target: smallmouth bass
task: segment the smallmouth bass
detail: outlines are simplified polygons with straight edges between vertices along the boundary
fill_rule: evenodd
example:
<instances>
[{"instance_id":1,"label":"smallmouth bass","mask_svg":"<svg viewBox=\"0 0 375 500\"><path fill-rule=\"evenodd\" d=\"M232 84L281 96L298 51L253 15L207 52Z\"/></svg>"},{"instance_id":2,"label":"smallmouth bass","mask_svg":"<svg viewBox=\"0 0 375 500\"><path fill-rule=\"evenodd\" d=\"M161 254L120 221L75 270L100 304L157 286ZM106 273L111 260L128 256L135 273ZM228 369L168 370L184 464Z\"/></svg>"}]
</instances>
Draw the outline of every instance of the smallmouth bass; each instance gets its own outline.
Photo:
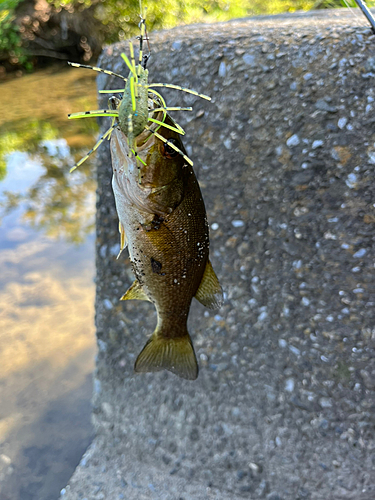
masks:
<instances>
[{"instance_id":1,"label":"smallmouth bass","mask_svg":"<svg viewBox=\"0 0 375 500\"><path fill-rule=\"evenodd\" d=\"M111 117L112 125L97 142L91 151L72 167L71 172L84 162L106 138L111 140L111 150L113 174L112 182L121 236L121 252L127 245L136 280L120 300L138 299L151 301L155 305L158 319L156 328L135 362L135 372L153 372L165 369L185 379L194 380L198 375L198 365L192 342L187 329L187 319L193 296L207 307L214 309L220 307L223 301L222 289L209 260L209 231L203 199L192 167L193 163L187 155L180 138L185 132L167 113L172 110L192 111L192 108L169 107L154 87L166 87L190 93L206 100L211 98L192 90L171 84L159 83L148 84L148 71L146 67L150 54L143 54L143 40L149 41L141 8L139 64L135 64L133 44L129 42L131 59L121 55L129 70L128 78L108 70L74 63L69 64L78 67L84 67L122 79L125 83L125 88L99 92L117 94L121 97L111 96L107 109L70 114L68 118Z\"/></svg>"},{"instance_id":2,"label":"smallmouth bass","mask_svg":"<svg viewBox=\"0 0 375 500\"><path fill-rule=\"evenodd\" d=\"M193 168L183 157L151 132L146 130L137 138L137 152L144 164L136 157L130 154L127 138L120 129L114 129L111 140L111 149L113 173L112 183L122 238L122 248L127 244L136 280L121 300L137 299L151 301L156 307L158 319L156 329L135 362L135 372L151 372L166 369L183 378L194 380L198 375L198 366L192 342L187 329L187 319L193 296L208 308L219 308L223 302L222 289L209 261L209 231L203 199ZM161 127L159 134L185 152L178 133ZM168 115L165 123L173 125L173 121Z\"/></svg>"}]
</instances>

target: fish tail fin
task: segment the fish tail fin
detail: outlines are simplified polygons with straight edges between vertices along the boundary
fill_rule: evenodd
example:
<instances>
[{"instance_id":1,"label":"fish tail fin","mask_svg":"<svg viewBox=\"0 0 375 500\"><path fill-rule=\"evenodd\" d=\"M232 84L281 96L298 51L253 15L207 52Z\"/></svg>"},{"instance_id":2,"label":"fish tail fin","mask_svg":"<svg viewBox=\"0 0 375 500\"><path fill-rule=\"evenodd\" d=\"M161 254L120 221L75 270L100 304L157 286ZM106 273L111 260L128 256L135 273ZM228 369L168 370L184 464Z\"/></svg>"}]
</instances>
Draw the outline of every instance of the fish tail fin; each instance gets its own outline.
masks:
<instances>
[{"instance_id":1,"label":"fish tail fin","mask_svg":"<svg viewBox=\"0 0 375 500\"><path fill-rule=\"evenodd\" d=\"M190 380L195 380L198 375L198 365L191 339L187 331L185 335L173 338L167 338L161 334L161 331L157 328L140 353L135 363L134 370L139 373L159 371L165 369L173 373L182 378Z\"/></svg>"}]
</instances>

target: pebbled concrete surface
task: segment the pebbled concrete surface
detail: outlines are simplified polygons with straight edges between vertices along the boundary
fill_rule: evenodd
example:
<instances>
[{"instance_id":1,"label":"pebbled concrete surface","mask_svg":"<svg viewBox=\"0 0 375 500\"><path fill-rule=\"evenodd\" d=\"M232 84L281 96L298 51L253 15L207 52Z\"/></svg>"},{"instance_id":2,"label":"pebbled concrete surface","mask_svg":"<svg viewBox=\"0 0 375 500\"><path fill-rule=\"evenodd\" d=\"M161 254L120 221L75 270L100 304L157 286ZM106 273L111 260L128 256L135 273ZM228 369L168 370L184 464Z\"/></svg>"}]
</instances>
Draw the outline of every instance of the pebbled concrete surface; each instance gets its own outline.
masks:
<instances>
[{"instance_id":1,"label":"pebbled concrete surface","mask_svg":"<svg viewBox=\"0 0 375 500\"><path fill-rule=\"evenodd\" d=\"M169 105L195 105L193 114L181 113L177 119L186 131L185 145L194 162L201 183L211 228L211 260L227 295L221 311L211 312L194 302L188 322L201 368L198 380L190 383L167 373L134 376L133 363L157 321L151 303L117 301L133 280L128 258L116 259L119 239L112 192L110 159L107 145L99 151L97 231L97 317L98 353L93 415L97 436L62 495L62 500L95 499L169 499L372 500L375 496L374 390L375 386L374 270L375 168L375 37L360 18L344 12L324 12L250 19L214 25L191 26L151 35L153 52L149 67L152 80L187 86L212 95L212 103L175 91L162 92ZM107 47L99 65L126 74L119 55L124 45ZM98 86L108 88L119 85L101 74Z\"/></svg>"}]
</instances>

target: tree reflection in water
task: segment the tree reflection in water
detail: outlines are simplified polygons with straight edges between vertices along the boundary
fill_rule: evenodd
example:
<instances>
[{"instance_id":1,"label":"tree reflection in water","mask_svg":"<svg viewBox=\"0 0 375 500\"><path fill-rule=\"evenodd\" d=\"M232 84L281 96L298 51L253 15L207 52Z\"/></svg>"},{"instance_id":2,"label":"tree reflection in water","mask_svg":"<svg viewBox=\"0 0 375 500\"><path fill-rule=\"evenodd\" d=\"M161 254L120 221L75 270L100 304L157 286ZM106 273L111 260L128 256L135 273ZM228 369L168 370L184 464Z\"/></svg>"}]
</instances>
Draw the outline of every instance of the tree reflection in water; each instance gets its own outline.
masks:
<instances>
[{"instance_id":1,"label":"tree reflection in water","mask_svg":"<svg viewBox=\"0 0 375 500\"><path fill-rule=\"evenodd\" d=\"M36 229L41 230L50 237L63 237L66 241L78 244L83 242L86 236L93 231L95 204L93 200L95 193L95 173L94 162L90 159L72 174L68 174L70 167L74 164L75 160L85 153L87 149L70 148L66 139L61 139L61 134L50 123L35 120L30 122L19 131L14 131L2 134L0 140L0 181L6 177L7 163L12 155L22 152L26 152L31 161L35 161L43 167L45 171L31 187L25 193L17 192L17 185L10 191L5 190L0 198L0 224L3 217L18 208L22 207L22 221Z\"/></svg>"}]
</instances>

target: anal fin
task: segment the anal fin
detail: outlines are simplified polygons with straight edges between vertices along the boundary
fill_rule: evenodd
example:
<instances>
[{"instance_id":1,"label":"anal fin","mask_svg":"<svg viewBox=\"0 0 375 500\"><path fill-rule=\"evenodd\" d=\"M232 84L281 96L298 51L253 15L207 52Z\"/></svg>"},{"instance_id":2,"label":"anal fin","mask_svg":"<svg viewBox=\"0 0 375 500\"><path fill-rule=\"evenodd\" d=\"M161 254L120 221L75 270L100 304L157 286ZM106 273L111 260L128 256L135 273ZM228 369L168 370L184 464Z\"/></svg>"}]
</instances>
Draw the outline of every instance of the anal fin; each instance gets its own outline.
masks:
<instances>
[{"instance_id":1,"label":"anal fin","mask_svg":"<svg viewBox=\"0 0 375 500\"><path fill-rule=\"evenodd\" d=\"M222 288L216 275L212 267L210 260L208 260L205 269L200 285L194 297L205 306L211 309L217 309L221 307L223 303L223 293Z\"/></svg>"},{"instance_id":2,"label":"anal fin","mask_svg":"<svg viewBox=\"0 0 375 500\"><path fill-rule=\"evenodd\" d=\"M126 292L121 298L120 300L141 300L150 301L150 300L144 291L138 280L135 280L128 290Z\"/></svg>"}]
</instances>

